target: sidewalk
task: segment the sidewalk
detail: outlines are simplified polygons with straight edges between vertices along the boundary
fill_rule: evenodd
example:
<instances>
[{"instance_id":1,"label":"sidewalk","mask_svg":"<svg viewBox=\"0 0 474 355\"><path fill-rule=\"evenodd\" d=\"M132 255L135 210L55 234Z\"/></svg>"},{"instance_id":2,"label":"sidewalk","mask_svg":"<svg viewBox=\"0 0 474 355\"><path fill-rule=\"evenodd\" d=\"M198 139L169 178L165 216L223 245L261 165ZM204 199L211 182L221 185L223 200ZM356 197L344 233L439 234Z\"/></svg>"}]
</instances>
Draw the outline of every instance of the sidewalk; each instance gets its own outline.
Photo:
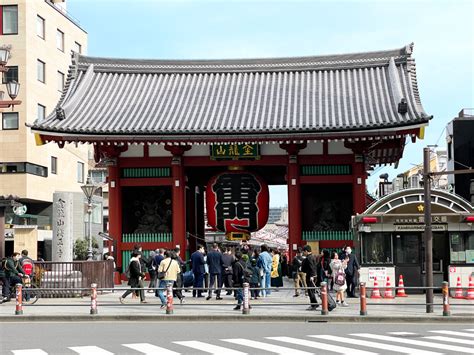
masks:
<instances>
[{"instance_id":1,"label":"sidewalk","mask_svg":"<svg viewBox=\"0 0 474 355\"><path fill-rule=\"evenodd\" d=\"M434 294L434 313L426 314L425 295L410 295L406 298L386 299L377 300L367 299L367 316L359 316L359 298L348 298L349 308L338 307L327 315L321 315L320 307L317 311L307 311L309 299L303 296L293 297L294 290L282 290L272 293L269 297L250 301L252 308L249 314L243 315L241 311L232 310L236 303L232 296L222 295L224 299L218 301L214 298L208 301L204 298L193 298L191 292L184 293L186 302L181 306L176 298L173 313L167 315L165 309L160 309L161 302L151 293L146 293L147 304L140 304L139 300L127 296L125 304L120 304L119 297L128 287L124 285L118 287L112 292L97 293L97 315L90 315L91 302L90 297L78 298L41 298L33 305L23 304L23 315L15 315L15 300L0 305L0 322L9 321L79 321L84 320L117 321L121 320L160 321L225 321L238 320L267 321L362 322L390 321L395 322L463 322L474 323L474 300L450 299L451 309L451 317L442 317L442 294ZM285 281L285 287L291 287L289 283Z\"/></svg>"}]
</instances>

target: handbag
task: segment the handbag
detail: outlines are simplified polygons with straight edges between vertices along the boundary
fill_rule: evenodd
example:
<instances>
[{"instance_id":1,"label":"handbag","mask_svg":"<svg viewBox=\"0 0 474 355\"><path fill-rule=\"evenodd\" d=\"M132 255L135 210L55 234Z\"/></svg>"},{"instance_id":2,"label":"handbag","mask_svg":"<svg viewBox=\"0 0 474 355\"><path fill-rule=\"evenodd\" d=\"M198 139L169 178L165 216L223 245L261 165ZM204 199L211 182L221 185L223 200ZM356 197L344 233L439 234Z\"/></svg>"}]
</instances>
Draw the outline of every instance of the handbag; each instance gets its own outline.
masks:
<instances>
[{"instance_id":1,"label":"handbag","mask_svg":"<svg viewBox=\"0 0 474 355\"><path fill-rule=\"evenodd\" d=\"M158 274L158 279L162 280L163 279L165 278L166 274L168 271L170 267L173 260L171 259L168 266L167 267L165 271L159 271Z\"/></svg>"}]
</instances>

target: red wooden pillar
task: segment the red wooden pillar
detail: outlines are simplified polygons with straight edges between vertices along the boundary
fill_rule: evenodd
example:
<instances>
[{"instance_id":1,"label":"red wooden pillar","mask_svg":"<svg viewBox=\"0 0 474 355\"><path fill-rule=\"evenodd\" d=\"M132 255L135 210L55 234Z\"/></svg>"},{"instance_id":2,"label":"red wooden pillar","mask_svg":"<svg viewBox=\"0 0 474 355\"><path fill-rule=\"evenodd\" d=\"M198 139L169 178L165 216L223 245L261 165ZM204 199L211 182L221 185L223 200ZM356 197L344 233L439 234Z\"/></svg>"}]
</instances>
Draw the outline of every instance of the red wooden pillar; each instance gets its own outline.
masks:
<instances>
[{"instance_id":1,"label":"red wooden pillar","mask_svg":"<svg viewBox=\"0 0 474 355\"><path fill-rule=\"evenodd\" d=\"M122 266L122 248L121 244L122 238L122 198L120 182L120 169L117 162L117 166L109 166L108 171L109 205L108 209L109 217L108 228L109 236L116 241L116 249L114 249L113 253L117 266Z\"/></svg>"},{"instance_id":2,"label":"red wooden pillar","mask_svg":"<svg viewBox=\"0 0 474 355\"><path fill-rule=\"evenodd\" d=\"M180 245L180 255L183 259L185 258L186 244L186 181L182 159L183 153L192 147L186 146L166 146L165 149L171 152L173 155L171 162L171 172L173 181L172 186L172 226L173 242L174 246Z\"/></svg>"},{"instance_id":3,"label":"red wooden pillar","mask_svg":"<svg viewBox=\"0 0 474 355\"><path fill-rule=\"evenodd\" d=\"M289 144L280 146L287 151L288 155L287 176L288 204L288 227L289 260L292 260L296 253L295 246L298 247L302 246L302 229L301 196L300 173L300 167L298 161L298 152L305 147L305 145Z\"/></svg>"},{"instance_id":4,"label":"red wooden pillar","mask_svg":"<svg viewBox=\"0 0 474 355\"><path fill-rule=\"evenodd\" d=\"M353 214L362 213L366 210L366 177L365 164L362 162L358 162L356 161L353 165Z\"/></svg>"}]
</instances>

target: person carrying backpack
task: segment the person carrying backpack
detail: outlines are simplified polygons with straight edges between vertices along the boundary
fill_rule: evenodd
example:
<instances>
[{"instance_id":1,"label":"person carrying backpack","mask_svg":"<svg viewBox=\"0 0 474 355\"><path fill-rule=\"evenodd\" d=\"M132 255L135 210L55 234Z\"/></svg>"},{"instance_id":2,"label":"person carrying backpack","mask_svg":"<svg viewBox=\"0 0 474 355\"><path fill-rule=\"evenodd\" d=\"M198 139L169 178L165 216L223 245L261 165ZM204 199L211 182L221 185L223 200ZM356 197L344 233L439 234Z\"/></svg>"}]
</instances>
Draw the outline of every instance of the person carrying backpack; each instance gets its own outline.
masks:
<instances>
[{"instance_id":1,"label":"person carrying backpack","mask_svg":"<svg viewBox=\"0 0 474 355\"><path fill-rule=\"evenodd\" d=\"M30 283L34 276L34 262L28 255L28 250L22 250L21 254L20 263L21 266L24 272L25 276L22 280L25 287L24 294L24 298L27 303L30 299L30 293L25 289L30 287Z\"/></svg>"},{"instance_id":2,"label":"person carrying backpack","mask_svg":"<svg viewBox=\"0 0 474 355\"><path fill-rule=\"evenodd\" d=\"M337 305L341 305L343 307L347 307L349 306L344 299L344 292L346 291L347 287L345 270L347 267L347 259L343 260L344 261L339 260L338 252L333 252L332 254L330 266L332 270L332 275L334 283L334 289L336 292L336 301Z\"/></svg>"},{"instance_id":3,"label":"person carrying backpack","mask_svg":"<svg viewBox=\"0 0 474 355\"><path fill-rule=\"evenodd\" d=\"M237 301L237 305L232 309L236 310L240 310L243 300L243 283L249 283L252 275L253 274L249 266L242 259L242 252L236 250L235 255L235 261L232 267L233 273L233 287L237 288L235 291Z\"/></svg>"}]
</instances>

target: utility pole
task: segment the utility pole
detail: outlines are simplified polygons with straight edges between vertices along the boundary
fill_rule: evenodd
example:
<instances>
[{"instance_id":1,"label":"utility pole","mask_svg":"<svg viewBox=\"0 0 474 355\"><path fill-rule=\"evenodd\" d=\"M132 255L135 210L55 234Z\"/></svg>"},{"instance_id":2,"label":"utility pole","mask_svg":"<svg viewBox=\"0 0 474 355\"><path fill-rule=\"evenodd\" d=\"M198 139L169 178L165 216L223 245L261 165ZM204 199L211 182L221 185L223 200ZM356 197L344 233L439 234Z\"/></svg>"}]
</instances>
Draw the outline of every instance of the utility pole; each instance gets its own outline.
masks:
<instances>
[{"instance_id":1,"label":"utility pole","mask_svg":"<svg viewBox=\"0 0 474 355\"><path fill-rule=\"evenodd\" d=\"M430 147L424 147L424 157L423 161L424 171L423 175L424 187L424 209L425 229L424 233L425 255L425 287L429 287L426 290L426 313L433 313L433 257L432 253L433 245L433 241L431 219L431 185L430 162Z\"/></svg>"}]
</instances>

